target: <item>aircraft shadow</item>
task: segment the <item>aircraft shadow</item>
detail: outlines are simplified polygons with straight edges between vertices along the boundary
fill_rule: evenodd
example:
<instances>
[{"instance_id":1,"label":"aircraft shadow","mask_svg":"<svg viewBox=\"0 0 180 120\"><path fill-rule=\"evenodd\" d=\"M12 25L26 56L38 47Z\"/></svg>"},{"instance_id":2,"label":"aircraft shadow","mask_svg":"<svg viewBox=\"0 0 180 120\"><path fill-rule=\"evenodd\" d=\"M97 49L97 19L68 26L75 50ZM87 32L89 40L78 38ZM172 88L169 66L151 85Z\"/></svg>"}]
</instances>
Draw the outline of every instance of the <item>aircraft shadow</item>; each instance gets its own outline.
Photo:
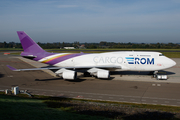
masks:
<instances>
[{"instance_id":1,"label":"aircraft shadow","mask_svg":"<svg viewBox=\"0 0 180 120\"><path fill-rule=\"evenodd\" d=\"M161 70L163 71L159 71L159 74L163 74L170 75L176 74L177 73L167 71Z\"/></svg>"},{"instance_id":2,"label":"aircraft shadow","mask_svg":"<svg viewBox=\"0 0 180 120\"><path fill-rule=\"evenodd\" d=\"M70 80L59 78L53 78L49 79L35 79L35 81L50 81L63 80L70 82L81 82L86 80L87 79L82 79L78 78L74 80Z\"/></svg>"},{"instance_id":3,"label":"aircraft shadow","mask_svg":"<svg viewBox=\"0 0 180 120\"><path fill-rule=\"evenodd\" d=\"M153 75L153 72L147 71L139 71L141 72L137 71L112 71L111 70L110 75ZM87 76L81 75L83 76L79 76L77 79L73 80L69 80L61 78L57 78L43 79L35 79L35 81L52 81L57 80L55 81L60 80L64 80L70 82L82 82L89 79L87 78L92 76L88 75L90 76L86 75ZM159 74L172 75L176 73L162 70L157 73ZM98 79L102 80L106 80L110 81L108 80L112 80L116 77L111 77L107 79L99 78L95 77ZM0 78L3 77L5 76L2 74L0 74ZM88 77L85 79L80 77Z\"/></svg>"},{"instance_id":4,"label":"aircraft shadow","mask_svg":"<svg viewBox=\"0 0 180 120\"><path fill-rule=\"evenodd\" d=\"M4 77L5 75L0 73L0 78Z\"/></svg>"},{"instance_id":5,"label":"aircraft shadow","mask_svg":"<svg viewBox=\"0 0 180 120\"><path fill-rule=\"evenodd\" d=\"M116 77L104 78L97 78L96 76L96 78L101 80L105 80L110 81L108 80L112 80Z\"/></svg>"},{"instance_id":6,"label":"aircraft shadow","mask_svg":"<svg viewBox=\"0 0 180 120\"><path fill-rule=\"evenodd\" d=\"M137 71L113 71L112 70L111 75L153 75L153 72L147 71L139 71L141 72ZM159 74L172 75L176 73L172 72L162 70L158 72Z\"/></svg>"},{"instance_id":7,"label":"aircraft shadow","mask_svg":"<svg viewBox=\"0 0 180 120\"><path fill-rule=\"evenodd\" d=\"M49 81L60 80L64 80L61 78L52 78L50 79L35 79L35 81Z\"/></svg>"},{"instance_id":8,"label":"aircraft shadow","mask_svg":"<svg viewBox=\"0 0 180 120\"><path fill-rule=\"evenodd\" d=\"M66 78L66 81L73 82L82 82L88 79L82 79L78 78L74 80L67 80Z\"/></svg>"},{"instance_id":9,"label":"aircraft shadow","mask_svg":"<svg viewBox=\"0 0 180 120\"><path fill-rule=\"evenodd\" d=\"M150 73L151 72L142 71L144 72L132 71L113 71L112 70L111 75L149 75Z\"/></svg>"}]
</instances>

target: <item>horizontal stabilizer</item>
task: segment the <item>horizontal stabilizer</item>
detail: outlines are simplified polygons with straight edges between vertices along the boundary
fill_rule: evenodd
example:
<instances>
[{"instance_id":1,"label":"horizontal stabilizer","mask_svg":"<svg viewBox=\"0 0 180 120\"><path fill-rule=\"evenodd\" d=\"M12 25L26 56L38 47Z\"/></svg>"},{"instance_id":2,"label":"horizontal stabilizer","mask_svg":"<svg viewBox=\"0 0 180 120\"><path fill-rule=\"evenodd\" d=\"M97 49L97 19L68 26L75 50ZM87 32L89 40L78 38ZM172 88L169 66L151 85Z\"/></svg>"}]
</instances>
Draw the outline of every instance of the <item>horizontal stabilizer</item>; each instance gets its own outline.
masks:
<instances>
[{"instance_id":1,"label":"horizontal stabilizer","mask_svg":"<svg viewBox=\"0 0 180 120\"><path fill-rule=\"evenodd\" d=\"M17 69L8 65L6 66L13 71L19 71Z\"/></svg>"},{"instance_id":2,"label":"horizontal stabilizer","mask_svg":"<svg viewBox=\"0 0 180 120\"><path fill-rule=\"evenodd\" d=\"M30 55L26 56L22 55L22 57L30 59L33 59L37 57L37 56Z\"/></svg>"}]
</instances>

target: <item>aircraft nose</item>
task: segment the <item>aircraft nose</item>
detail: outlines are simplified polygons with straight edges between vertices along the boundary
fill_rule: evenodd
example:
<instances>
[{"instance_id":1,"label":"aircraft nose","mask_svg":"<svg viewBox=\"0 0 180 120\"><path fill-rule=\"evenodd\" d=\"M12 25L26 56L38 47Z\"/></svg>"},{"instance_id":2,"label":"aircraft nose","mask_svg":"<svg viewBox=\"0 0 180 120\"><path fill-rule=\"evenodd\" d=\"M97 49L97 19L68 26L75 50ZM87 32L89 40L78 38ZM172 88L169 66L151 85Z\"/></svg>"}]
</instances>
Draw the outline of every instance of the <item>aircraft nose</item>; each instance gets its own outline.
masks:
<instances>
[{"instance_id":1,"label":"aircraft nose","mask_svg":"<svg viewBox=\"0 0 180 120\"><path fill-rule=\"evenodd\" d=\"M169 62L170 67L172 67L176 65L176 62L174 60L170 59Z\"/></svg>"},{"instance_id":2,"label":"aircraft nose","mask_svg":"<svg viewBox=\"0 0 180 120\"><path fill-rule=\"evenodd\" d=\"M176 64L176 62L172 60L172 66L175 66Z\"/></svg>"},{"instance_id":3,"label":"aircraft nose","mask_svg":"<svg viewBox=\"0 0 180 120\"><path fill-rule=\"evenodd\" d=\"M165 68L166 69L172 67L176 65L176 62L175 61L171 59L166 57L166 58L162 60L163 64L163 65Z\"/></svg>"}]
</instances>

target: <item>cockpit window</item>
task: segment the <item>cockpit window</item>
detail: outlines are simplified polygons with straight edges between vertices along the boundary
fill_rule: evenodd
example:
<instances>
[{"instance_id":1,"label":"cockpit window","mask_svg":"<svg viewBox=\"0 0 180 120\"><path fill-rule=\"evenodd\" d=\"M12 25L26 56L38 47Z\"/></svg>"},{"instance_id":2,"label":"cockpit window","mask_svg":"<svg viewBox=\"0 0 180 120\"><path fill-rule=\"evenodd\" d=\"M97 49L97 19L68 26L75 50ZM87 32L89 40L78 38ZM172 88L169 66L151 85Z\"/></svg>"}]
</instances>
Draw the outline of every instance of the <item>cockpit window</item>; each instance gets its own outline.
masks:
<instances>
[{"instance_id":1,"label":"cockpit window","mask_svg":"<svg viewBox=\"0 0 180 120\"><path fill-rule=\"evenodd\" d=\"M163 54L159 54L159 56L165 56Z\"/></svg>"}]
</instances>

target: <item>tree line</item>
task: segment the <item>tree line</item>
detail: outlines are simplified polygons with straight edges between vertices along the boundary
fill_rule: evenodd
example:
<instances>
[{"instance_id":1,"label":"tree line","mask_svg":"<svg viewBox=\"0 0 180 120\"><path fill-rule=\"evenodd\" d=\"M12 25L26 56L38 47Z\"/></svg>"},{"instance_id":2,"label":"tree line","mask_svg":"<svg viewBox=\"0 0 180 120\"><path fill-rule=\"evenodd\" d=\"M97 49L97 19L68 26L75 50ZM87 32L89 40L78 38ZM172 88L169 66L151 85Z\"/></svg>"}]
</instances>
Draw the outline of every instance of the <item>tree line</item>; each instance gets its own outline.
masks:
<instances>
[{"instance_id":1,"label":"tree line","mask_svg":"<svg viewBox=\"0 0 180 120\"><path fill-rule=\"evenodd\" d=\"M152 44L146 43L130 43L132 42L126 43L120 43L110 42L102 41L99 43L80 43L76 41L76 42L71 43L61 42L63 43L58 42L54 43L44 43L38 42L39 46L40 46L44 49L63 49L65 47L73 47L77 49L80 49L83 44L84 47L82 48L91 49L102 49L111 48L109 49L116 48L118 49L123 48L135 48L152 49L180 49L180 44L176 43L150 43ZM22 48L21 43L9 42L10 43L4 42L0 42L0 48Z\"/></svg>"}]
</instances>

